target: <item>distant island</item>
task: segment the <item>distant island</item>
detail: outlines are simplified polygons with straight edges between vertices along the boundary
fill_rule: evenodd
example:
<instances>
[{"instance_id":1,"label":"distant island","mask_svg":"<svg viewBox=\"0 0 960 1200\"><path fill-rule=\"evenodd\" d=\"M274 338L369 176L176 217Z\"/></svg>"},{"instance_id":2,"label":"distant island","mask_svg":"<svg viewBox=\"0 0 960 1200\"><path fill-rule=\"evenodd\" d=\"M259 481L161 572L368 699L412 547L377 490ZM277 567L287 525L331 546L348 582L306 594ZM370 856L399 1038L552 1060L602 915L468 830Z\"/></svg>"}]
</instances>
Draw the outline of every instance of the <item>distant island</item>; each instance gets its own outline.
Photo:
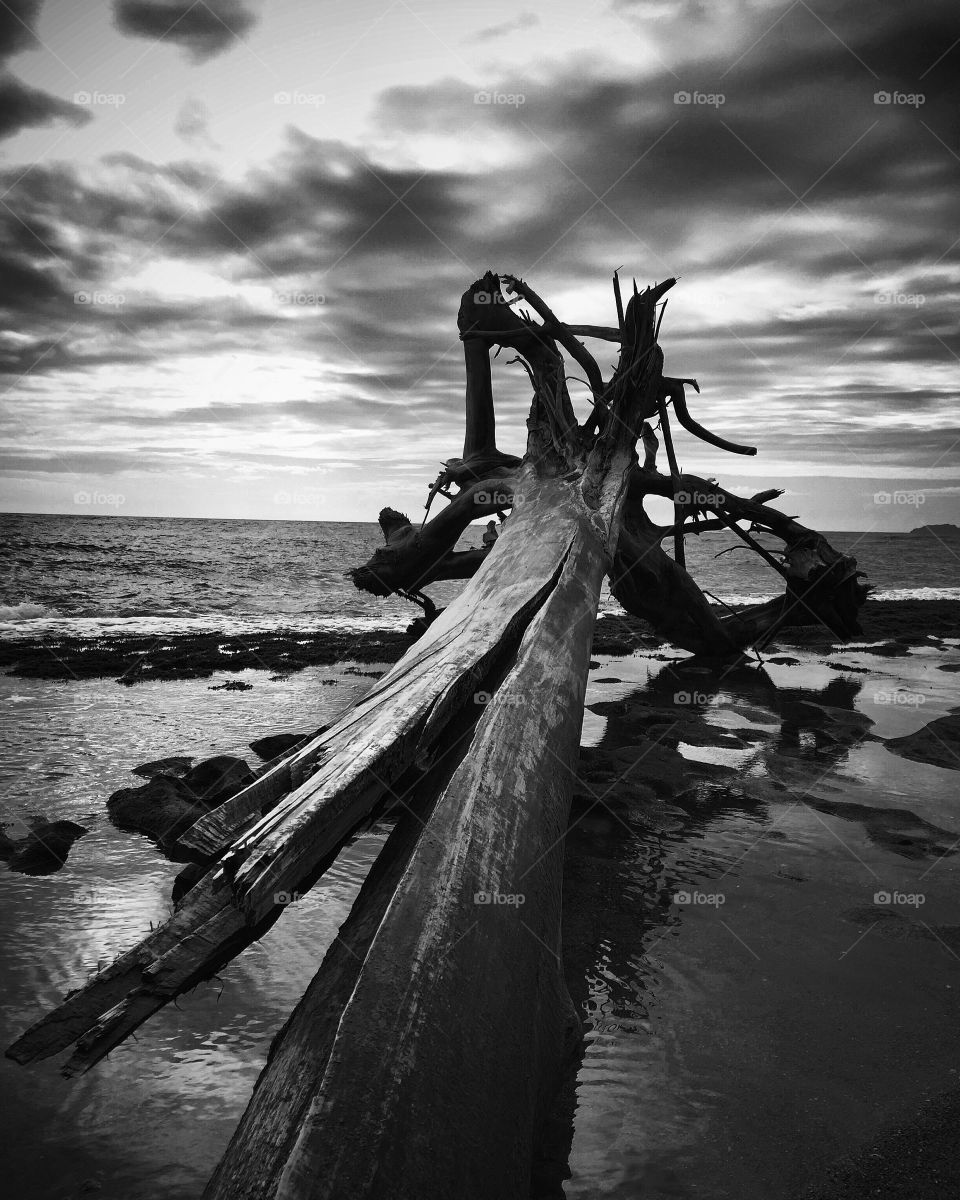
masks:
<instances>
[{"instance_id":1,"label":"distant island","mask_svg":"<svg viewBox=\"0 0 960 1200\"><path fill-rule=\"evenodd\" d=\"M940 538L956 538L960 537L960 526L948 523L941 524L930 524L919 527L911 531L912 534L921 534L928 533Z\"/></svg>"}]
</instances>

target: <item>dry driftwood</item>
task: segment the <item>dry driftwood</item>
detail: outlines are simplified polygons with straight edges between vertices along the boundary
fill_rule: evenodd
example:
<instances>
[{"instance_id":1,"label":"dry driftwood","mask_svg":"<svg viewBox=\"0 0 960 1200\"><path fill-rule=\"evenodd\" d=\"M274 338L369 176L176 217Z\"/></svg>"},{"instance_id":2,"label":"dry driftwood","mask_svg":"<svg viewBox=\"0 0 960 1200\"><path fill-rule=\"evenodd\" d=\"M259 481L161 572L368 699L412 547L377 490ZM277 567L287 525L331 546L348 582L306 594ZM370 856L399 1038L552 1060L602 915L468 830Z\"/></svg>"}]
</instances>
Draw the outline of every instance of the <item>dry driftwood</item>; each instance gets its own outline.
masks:
<instances>
[{"instance_id":1,"label":"dry driftwood","mask_svg":"<svg viewBox=\"0 0 960 1200\"><path fill-rule=\"evenodd\" d=\"M652 342L653 299L648 298L639 348L648 357L648 368L615 397L610 437L596 446L580 440L555 353L549 346L535 353L536 398L527 461L517 476L515 515L476 579L497 584L487 596L468 590L433 624L428 637L534 579L540 600L510 668L485 705L466 752L440 794L397 883L370 889L379 922L361 963L348 964L335 947L275 1050L246 1117L208 1191L209 1197L239 1194L254 1180L260 1194L283 1196L419 1196L431 1188L445 1194L525 1195L529 1190L533 1141L576 1024L562 978L559 950L559 905L562 846L575 768L586 670L599 591L617 537L625 483L630 471L637 404L656 388L660 363ZM334 1033L304 1017L347 973L352 991ZM312 1048L311 1096L294 1082L306 1044ZM523 907L475 904L478 891L523 897ZM272 1098L297 1092L280 1131ZM439 1143L432 1132L442 1123L448 1132Z\"/></svg>"},{"instance_id":2,"label":"dry driftwood","mask_svg":"<svg viewBox=\"0 0 960 1200\"><path fill-rule=\"evenodd\" d=\"M563 982L559 936L562 847L574 777L592 625L605 565L604 546L575 491L545 485L526 505L496 551L515 566L514 553L526 554L532 523L548 522L557 573L549 592L525 632L515 663L485 705L467 750L424 829L373 939L338 1027L326 1070L300 1127L280 1179L278 1197L420 1197L432 1187L444 1194L527 1195L535 1131L550 1098L549 1091L577 1025ZM477 893L515 898L516 903L477 904Z\"/></svg>"},{"instance_id":3,"label":"dry driftwood","mask_svg":"<svg viewBox=\"0 0 960 1200\"><path fill-rule=\"evenodd\" d=\"M197 824L183 839L192 848L221 854L205 878L187 894L173 917L31 1028L7 1052L21 1063L58 1052L80 1038L78 1054L67 1070L88 1069L160 1007L217 970L283 913L275 896L305 890L318 865L367 819L403 773L430 752L449 718L483 686L487 674L498 666L502 647L512 648L556 576L560 549L550 546L542 563L527 563L523 580L503 589L483 572L472 581L477 603L451 607L412 650L333 726ZM260 818L245 832L241 825L253 817Z\"/></svg>"},{"instance_id":4,"label":"dry driftwood","mask_svg":"<svg viewBox=\"0 0 960 1200\"><path fill-rule=\"evenodd\" d=\"M458 321L465 352L467 420L463 457L448 460L427 496L448 504L419 528L390 508L380 513L385 546L351 576L377 595L400 593L437 612L421 589L440 578L470 578L463 591L394 667L331 728L268 768L249 787L197 823L181 840L210 867L167 922L36 1023L7 1052L22 1063L77 1045L66 1072L88 1069L170 999L219 969L284 914L283 897L310 888L348 839L391 802L402 816L311 986L276 1041L247 1112L206 1192L209 1198L465 1195L529 1195L534 1143L576 1025L560 966L560 876L593 627L605 574L623 605L697 653L738 654L788 620L821 619L837 632L852 631L862 592L853 561L837 555L821 537L768 506L772 491L746 501L679 469L671 452L670 476L657 472L653 419L668 433L668 402L683 428L736 453L752 451L706 432L687 411L683 380L663 377L656 306L674 280L632 295L624 307L616 277L617 327L567 325L520 279L488 273L463 294ZM691 531L732 528L785 576L785 598L742 617L718 612L660 542ZM496 447L490 356L493 347L513 349L534 385L523 460ZM510 510L504 533L490 552L454 550L474 518ZM566 385L565 352L586 374L591 412L579 423ZM620 342L620 363L607 382L580 336ZM655 526L642 508L648 494L674 498L674 525ZM742 521L784 540L783 565L756 543ZM513 903L477 903L477 895L496 893ZM641 466L634 445L642 436L647 455ZM513 311L520 300L538 317Z\"/></svg>"}]
</instances>

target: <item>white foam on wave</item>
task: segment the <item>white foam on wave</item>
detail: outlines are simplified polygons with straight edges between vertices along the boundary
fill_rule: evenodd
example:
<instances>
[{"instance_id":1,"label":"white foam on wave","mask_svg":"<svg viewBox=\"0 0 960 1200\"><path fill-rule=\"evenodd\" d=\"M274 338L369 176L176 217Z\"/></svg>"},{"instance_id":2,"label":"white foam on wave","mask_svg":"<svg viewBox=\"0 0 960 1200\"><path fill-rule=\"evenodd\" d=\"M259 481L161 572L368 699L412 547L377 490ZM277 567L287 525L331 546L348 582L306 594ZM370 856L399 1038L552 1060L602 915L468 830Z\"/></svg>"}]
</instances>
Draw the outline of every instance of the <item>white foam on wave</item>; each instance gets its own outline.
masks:
<instances>
[{"instance_id":1,"label":"white foam on wave","mask_svg":"<svg viewBox=\"0 0 960 1200\"><path fill-rule=\"evenodd\" d=\"M201 617L144 616L132 617L80 617L46 616L6 623L0 620L0 638L7 641L58 636L94 641L106 637L150 636L159 638L183 635L219 634L229 637L289 631L293 633L371 633L404 630L415 613L409 617L361 616L330 616L316 617L288 614L278 617L227 617L222 614L211 614Z\"/></svg>"},{"instance_id":2,"label":"white foam on wave","mask_svg":"<svg viewBox=\"0 0 960 1200\"><path fill-rule=\"evenodd\" d=\"M871 599L880 600L960 600L960 587L922 587L920 588L900 588L882 589L871 593Z\"/></svg>"},{"instance_id":3,"label":"white foam on wave","mask_svg":"<svg viewBox=\"0 0 960 1200\"><path fill-rule=\"evenodd\" d=\"M960 600L960 587L921 587L917 588L901 588L879 589L870 593L870 600L904 601ZM724 592L715 594L718 601L729 606L759 604L773 599L784 593L742 593ZM615 615L626 615L624 609L610 596L601 605L601 613Z\"/></svg>"},{"instance_id":4,"label":"white foam on wave","mask_svg":"<svg viewBox=\"0 0 960 1200\"><path fill-rule=\"evenodd\" d=\"M55 618L59 615L56 611L42 604L30 601L25 601L14 605L0 605L0 626L16 625L23 622L41 619Z\"/></svg>"}]
</instances>

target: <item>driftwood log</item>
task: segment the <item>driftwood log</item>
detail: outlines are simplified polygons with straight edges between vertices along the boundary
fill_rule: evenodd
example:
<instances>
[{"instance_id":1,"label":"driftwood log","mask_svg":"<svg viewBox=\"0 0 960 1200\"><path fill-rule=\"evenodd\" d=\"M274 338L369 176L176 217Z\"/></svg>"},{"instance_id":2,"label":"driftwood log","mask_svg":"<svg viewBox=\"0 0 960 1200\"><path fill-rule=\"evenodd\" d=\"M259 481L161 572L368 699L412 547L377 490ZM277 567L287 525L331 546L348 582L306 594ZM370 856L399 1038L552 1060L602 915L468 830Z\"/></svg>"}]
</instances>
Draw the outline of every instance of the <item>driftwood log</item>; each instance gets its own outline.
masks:
<instances>
[{"instance_id":1,"label":"driftwood log","mask_svg":"<svg viewBox=\"0 0 960 1200\"><path fill-rule=\"evenodd\" d=\"M464 454L445 463L426 500L447 505L419 528L390 508L380 513L385 545L351 577L374 595L403 594L424 608L420 637L405 656L329 729L275 764L181 836L182 846L209 866L167 922L29 1028L7 1053L24 1063L75 1047L64 1073L88 1070L162 1006L227 963L282 916L287 895L310 888L351 836L389 807L400 818L310 987L277 1038L239 1128L205 1192L208 1199L475 1196L513 1200L539 1192L535 1149L557 1081L577 1043L578 1023L564 985L560 952L560 880L593 629L604 577L622 605L687 650L734 658L790 623L823 622L838 638L857 633L856 612L866 595L853 560L769 505L776 489L746 500L679 468L671 448L669 475L657 471L654 420L670 448L668 405L686 430L734 453L754 452L708 432L688 414L684 379L664 377L657 307L674 280L632 294L625 307L614 275L617 327L567 325L520 279L488 273L463 294L458 319L467 369ZM683 537L730 529L784 577L784 596L742 614L711 606L682 564ZM497 449L490 358L495 346L512 350L533 383L526 452L522 459ZM498 512L510 515L493 549L457 551L457 542L474 519ZM581 336L618 342L619 364L606 382ZM590 411L578 422L568 390L566 354L586 376ZM458 598L439 614L423 588L451 577L469 579ZM674 499L674 523L656 526L643 509L650 494ZM755 532L774 535L785 544L781 561L756 541Z\"/></svg>"}]
</instances>

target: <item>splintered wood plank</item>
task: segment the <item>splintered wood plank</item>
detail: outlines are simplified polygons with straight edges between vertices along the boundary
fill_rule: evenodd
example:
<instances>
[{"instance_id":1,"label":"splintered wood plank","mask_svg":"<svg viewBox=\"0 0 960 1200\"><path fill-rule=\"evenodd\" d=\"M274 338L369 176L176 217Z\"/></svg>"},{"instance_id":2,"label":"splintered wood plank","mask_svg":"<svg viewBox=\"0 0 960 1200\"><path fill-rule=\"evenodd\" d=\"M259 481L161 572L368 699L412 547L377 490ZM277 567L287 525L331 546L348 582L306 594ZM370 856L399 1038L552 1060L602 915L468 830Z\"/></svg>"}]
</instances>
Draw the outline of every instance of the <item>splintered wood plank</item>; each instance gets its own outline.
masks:
<instances>
[{"instance_id":1,"label":"splintered wood plank","mask_svg":"<svg viewBox=\"0 0 960 1200\"><path fill-rule=\"evenodd\" d=\"M68 1047L144 983L144 970L189 940L194 932L230 907L230 897L214 890L211 870L187 895L172 917L80 987L67 995L59 1005L29 1028L7 1051L7 1056L21 1063L47 1057ZM246 925L243 916L234 909L234 932L238 932Z\"/></svg>"},{"instance_id":2,"label":"splintered wood plank","mask_svg":"<svg viewBox=\"0 0 960 1200\"><path fill-rule=\"evenodd\" d=\"M400 818L373 864L346 919L326 953L322 965L292 1014L275 1039L249 1104L220 1163L205 1189L204 1200L257 1200L272 1195L301 1122L323 1076L342 1010L348 1001L371 942L439 794L467 750L472 732L472 717L456 719L442 740L437 764L406 797Z\"/></svg>"}]
</instances>

